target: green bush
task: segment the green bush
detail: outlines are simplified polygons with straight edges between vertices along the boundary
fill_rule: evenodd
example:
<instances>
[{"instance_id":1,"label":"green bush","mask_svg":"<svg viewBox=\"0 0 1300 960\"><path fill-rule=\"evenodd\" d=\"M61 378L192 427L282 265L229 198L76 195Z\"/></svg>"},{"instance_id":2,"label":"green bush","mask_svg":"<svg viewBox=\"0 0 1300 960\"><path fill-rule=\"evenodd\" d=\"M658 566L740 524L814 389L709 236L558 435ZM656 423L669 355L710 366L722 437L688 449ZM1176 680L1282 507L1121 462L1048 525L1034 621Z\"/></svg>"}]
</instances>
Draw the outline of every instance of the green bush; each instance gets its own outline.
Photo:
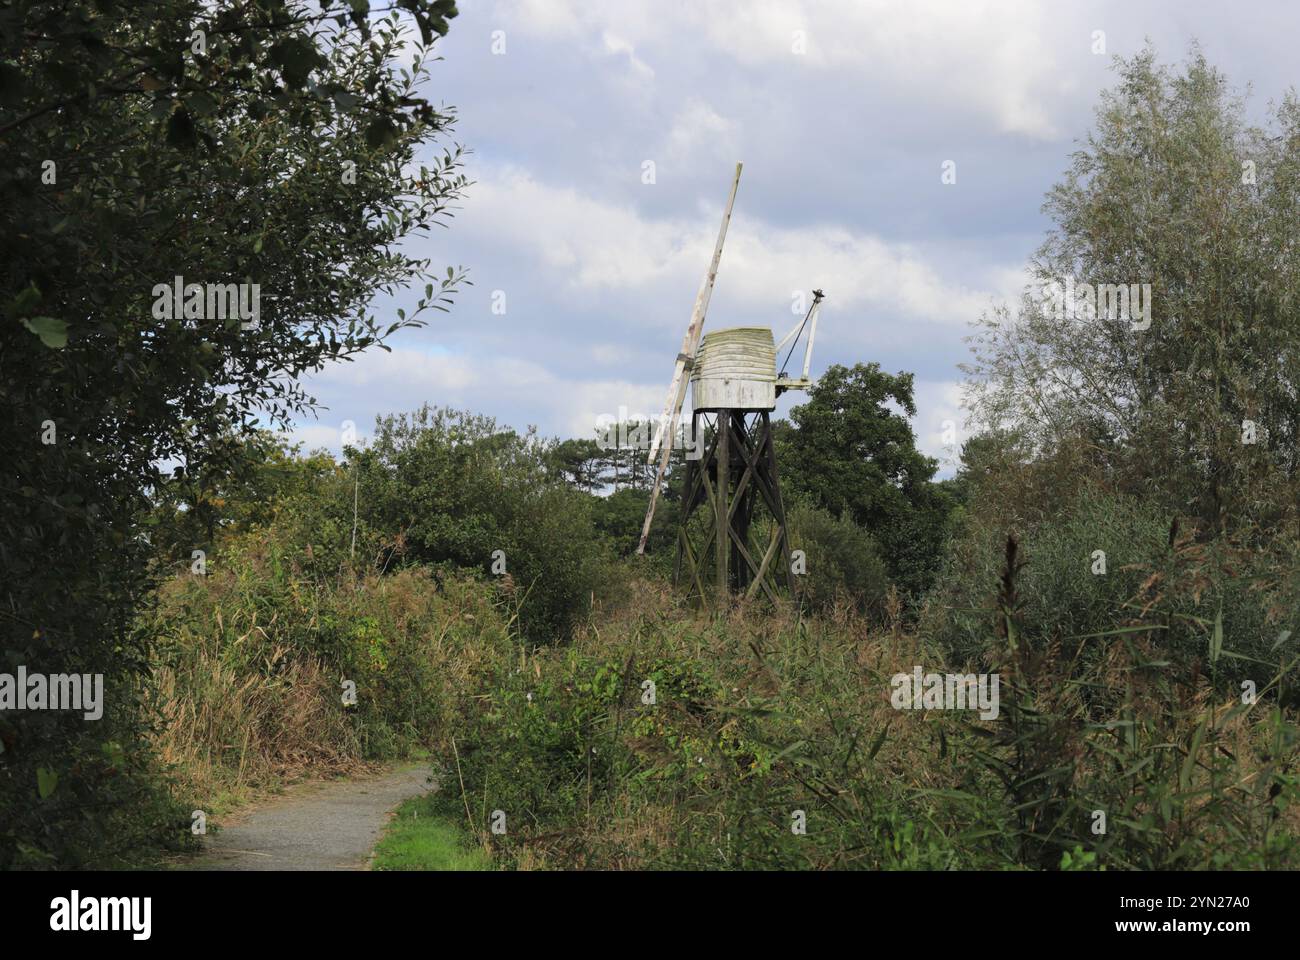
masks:
<instances>
[{"instance_id":1,"label":"green bush","mask_svg":"<svg viewBox=\"0 0 1300 960\"><path fill-rule=\"evenodd\" d=\"M1141 636L1118 635L1105 661L1050 655L1016 635L991 641L986 653L1003 680L998 718L984 720L967 711L898 711L889 703L890 676L918 662L942 671L943 659L914 636L868 629L861 619L781 618L739 610L727 618L699 617L632 597L570 646L540 648L493 669L463 693L456 748L442 757L446 783L443 814L467 819L503 865L556 868L809 869L1209 869L1294 867L1299 851L1293 834L1297 730L1269 693L1256 705L1207 698L1204 678L1161 669ZM505 834L491 833L492 814L505 813ZM1105 834L1092 833L1097 809L1108 817Z\"/></svg>"},{"instance_id":2,"label":"green bush","mask_svg":"<svg viewBox=\"0 0 1300 960\"><path fill-rule=\"evenodd\" d=\"M997 862L988 850L967 850L949 832L954 813L936 799L910 790L894 769L928 748L919 726L900 737L887 730L897 720L885 697L863 698L864 684L881 675L859 659L861 620L842 633L765 615L741 621L697 620L682 611L664 610L635 595L611 610L599 629L579 636L574 647L538 648L517 663L503 664L464 697L456 748L440 758L451 782L443 812L469 821L506 864L551 867L730 869L858 867L873 869L978 866ZM790 829L793 810L805 812L810 829L799 836ZM491 833L491 813L506 813L506 833ZM951 717L940 720L956 737L961 729ZM754 642L736 645L737 629ZM994 814L1000 809L995 798L983 805ZM955 756L937 762L951 771Z\"/></svg>"},{"instance_id":3,"label":"green bush","mask_svg":"<svg viewBox=\"0 0 1300 960\"><path fill-rule=\"evenodd\" d=\"M447 764L483 801L478 828L489 836L489 812L500 809L506 816L506 840L523 835L524 830L570 823L591 801L602 801L611 785L610 775L623 748L603 733L607 718L613 713L620 692L617 666L574 655L567 658L570 668L561 678L550 674L540 677L520 669L518 664L502 665L487 680L483 702L470 703L457 726L458 740L454 751L448 751Z\"/></svg>"},{"instance_id":4,"label":"green bush","mask_svg":"<svg viewBox=\"0 0 1300 960\"><path fill-rule=\"evenodd\" d=\"M1200 540L1152 503L1089 484L1056 514L1016 532L1023 569L1018 573L1015 612L1021 637L1041 650L1058 643L1069 653L1082 644L1086 656L1103 656L1115 631L1149 627L1154 648L1174 660L1180 669L1213 671L1224 683L1251 679L1261 686L1277 671L1279 655L1296 651L1295 633L1300 632L1300 581L1295 544L1284 538L1246 548L1223 538ZM1009 530L972 516L963 535L956 540L922 616L920 631L949 651L955 662L976 662L984 658L994 635L996 598ZM1210 655L1217 620L1224 654ZM1105 574L1099 572L1098 550L1105 553Z\"/></svg>"},{"instance_id":5,"label":"green bush","mask_svg":"<svg viewBox=\"0 0 1300 960\"><path fill-rule=\"evenodd\" d=\"M359 482L360 515L366 526L388 545L376 562L384 568L403 563L446 564L482 571L485 575L505 573L500 582L517 598L520 626L527 637L542 643L560 638L587 611L592 594L600 588L605 550L591 517L591 496L554 479L549 445L531 433L523 436L497 426L492 419L427 406L412 414L380 419L372 446L364 451L348 451Z\"/></svg>"},{"instance_id":6,"label":"green bush","mask_svg":"<svg viewBox=\"0 0 1300 960\"><path fill-rule=\"evenodd\" d=\"M206 577L184 573L163 586L158 607L143 626L156 636L155 682L162 725L154 740L161 755L179 767L196 799L209 804L214 795L272 782L297 768L342 766L358 760L389 759L435 744L449 733L463 685L486 664L507 658L516 647L506 628L507 606L481 578L445 576L414 566L384 575L323 578L312 574L304 547L280 543L273 530L263 529L230 543L210 564ZM356 705L343 703L343 682L355 684Z\"/></svg>"},{"instance_id":7,"label":"green bush","mask_svg":"<svg viewBox=\"0 0 1300 960\"><path fill-rule=\"evenodd\" d=\"M607 538L610 554L624 557L634 555L639 542L650 497L646 490L624 487L604 497L593 498L593 517L598 531ZM663 572L670 571L675 554L680 513L678 499L681 493L675 486L667 485L657 503L646 552L638 561L653 564Z\"/></svg>"},{"instance_id":8,"label":"green bush","mask_svg":"<svg viewBox=\"0 0 1300 960\"><path fill-rule=\"evenodd\" d=\"M1042 521L1023 531L1010 531L972 518L963 536L956 538L929 599L920 624L923 634L942 643L961 662L979 659L993 635L994 615L993 602L1001 575L1006 538L1010 532L1018 536L1024 568L1019 577L1020 617L1023 635L1037 644L1110 629L1131 615L1125 605L1138 591L1152 562L1165 562L1170 519L1142 502L1090 489L1083 492L1059 519ZM1097 576L1092 572L1094 550L1106 552L1106 574Z\"/></svg>"},{"instance_id":9,"label":"green bush","mask_svg":"<svg viewBox=\"0 0 1300 960\"><path fill-rule=\"evenodd\" d=\"M837 604L846 604L863 613L880 614L890 583L888 573L876 542L870 534L844 514L837 518L829 512L813 506L797 504L789 508L788 517L792 550L802 550L806 553L807 573L796 578L803 599L815 610L829 611Z\"/></svg>"}]
</instances>

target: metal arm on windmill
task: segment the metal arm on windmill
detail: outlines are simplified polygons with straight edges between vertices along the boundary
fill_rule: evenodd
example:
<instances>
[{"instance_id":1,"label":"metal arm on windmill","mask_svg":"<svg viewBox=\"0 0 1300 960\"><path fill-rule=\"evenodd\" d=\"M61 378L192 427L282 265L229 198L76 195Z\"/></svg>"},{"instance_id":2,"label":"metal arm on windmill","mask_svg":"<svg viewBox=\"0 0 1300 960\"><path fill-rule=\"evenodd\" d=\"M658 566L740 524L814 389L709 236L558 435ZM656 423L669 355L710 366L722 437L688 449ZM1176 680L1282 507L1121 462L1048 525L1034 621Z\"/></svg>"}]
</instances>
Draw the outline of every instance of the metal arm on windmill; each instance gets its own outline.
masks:
<instances>
[{"instance_id":1,"label":"metal arm on windmill","mask_svg":"<svg viewBox=\"0 0 1300 960\"><path fill-rule=\"evenodd\" d=\"M790 343L790 350L776 380L776 395L789 390L809 390L815 383L810 377L810 368L820 306L825 294L819 289L813 289L813 302L803 320L789 331L776 346L778 356L781 349ZM806 326L808 330L808 339L806 343L801 377L793 381L784 370L797 345L798 338Z\"/></svg>"}]
</instances>

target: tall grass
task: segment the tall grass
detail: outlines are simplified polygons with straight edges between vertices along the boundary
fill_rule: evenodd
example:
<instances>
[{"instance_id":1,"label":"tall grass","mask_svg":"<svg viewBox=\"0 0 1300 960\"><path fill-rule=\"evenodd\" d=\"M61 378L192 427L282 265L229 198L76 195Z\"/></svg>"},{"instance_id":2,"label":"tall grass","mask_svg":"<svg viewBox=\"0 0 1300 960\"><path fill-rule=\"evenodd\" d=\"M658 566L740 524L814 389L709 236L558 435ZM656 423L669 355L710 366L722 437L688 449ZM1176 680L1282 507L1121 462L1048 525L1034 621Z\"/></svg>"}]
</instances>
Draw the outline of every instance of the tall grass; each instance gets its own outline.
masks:
<instances>
[{"instance_id":1,"label":"tall grass","mask_svg":"<svg viewBox=\"0 0 1300 960\"><path fill-rule=\"evenodd\" d=\"M1285 662L1253 706L1219 692L1205 675L1169 671L1153 636L1121 629L1096 639L1089 658L1062 646L1032 647L1018 634L1016 584L1020 570L1014 554L990 603L1002 620L987 619L987 665L1003 676L1002 712L987 722L968 712L894 710L889 678L918 666L945 673L942 649L914 632L876 627L840 612L838 623L743 608L709 619L682 609L656 584L643 584L615 607L604 606L569 648L536 650L482 678L463 708L445 812L460 818L507 863L535 868L874 869L1238 868L1295 866L1296 727L1277 701L1278 685L1294 671ZM505 814L506 833L490 830L496 810Z\"/></svg>"},{"instance_id":2,"label":"tall grass","mask_svg":"<svg viewBox=\"0 0 1300 960\"><path fill-rule=\"evenodd\" d=\"M232 546L204 577L184 574L165 584L149 625L157 640L151 694L160 720L154 738L158 754L175 769L188 796L219 808L261 788L307 773L332 774L375 760L393 759L432 745L445 733L454 700L485 658L501 656L511 645L504 611L486 584L438 576L417 567L390 574L319 576L276 544L250 541ZM356 704L344 703L345 681L355 685Z\"/></svg>"}]
</instances>

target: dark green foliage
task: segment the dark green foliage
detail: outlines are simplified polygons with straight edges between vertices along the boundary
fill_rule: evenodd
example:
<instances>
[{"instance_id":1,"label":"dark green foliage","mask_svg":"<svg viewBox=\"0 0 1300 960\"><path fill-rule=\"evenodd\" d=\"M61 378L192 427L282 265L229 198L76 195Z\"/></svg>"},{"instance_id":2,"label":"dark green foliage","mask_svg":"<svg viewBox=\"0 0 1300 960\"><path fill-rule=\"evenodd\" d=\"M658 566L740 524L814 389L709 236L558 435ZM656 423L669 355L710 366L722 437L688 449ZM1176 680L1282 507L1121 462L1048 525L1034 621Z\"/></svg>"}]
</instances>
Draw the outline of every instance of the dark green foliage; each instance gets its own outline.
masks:
<instances>
[{"instance_id":1,"label":"dark green foliage","mask_svg":"<svg viewBox=\"0 0 1300 960\"><path fill-rule=\"evenodd\" d=\"M300 445L288 446L268 432L258 432L243 438L228 437L226 443L239 448L229 452L217 466L193 471L162 488L154 499L156 505L148 519L150 542L160 558L172 558L177 567L189 567L192 549L202 548L212 553L219 539L269 525L312 504L323 504L338 497L343 481L339 468L328 454L319 452L304 457ZM319 544L326 518L315 515L310 522Z\"/></svg>"},{"instance_id":2,"label":"dark green foliage","mask_svg":"<svg viewBox=\"0 0 1300 960\"><path fill-rule=\"evenodd\" d=\"M591 492L602 487L612 479L606 472L605 451L593 440L570 439L559 442L550 452L548 459L555 474L579 490Z\"/></svg>"},{"instance_id":3,"label":"dark green foliage","mask_svg":"<svg viewBox=\"0 0 1300 960\"><path fill-rule=\"evenodd\" d=\"M908 418L915 416L912 374L889 375L874 364L829 367L810 393L809 402L791 409L795 429L782 428L778 433L778 457L784 484L793 495L801 495L834 515L846 514L878 543L891 575L903 591L915 595L928 586L940 561L953 505L945 490L932 482L938 463L918 452Z\"/></svg>"},{"instance_id":4,"label":"dark green foliage","mask_svg":"<svg viewBox=\"0 0 1300 960\"><path fill-rule=\"evenodd\" d=\"M605 497L597 498L592 505L594 523L599 532L607 538L611 550L622 557L634 554L639 540L650 498L649 491L624 487ZM660 495L652 523L646 554L652 562L671 561L674 554L679 516L679 489L669 489Z\"/></svg>"},{"instance_id":5,"label":"dark green foliage","mask_svg":"<svg viewBox=\"0 0 1300 960\"><path fill-rule=\"evenodd\" d=\"M1248 677L1261 686L1275 673L1281 655L1292 655L1300 625L1300 574L1294 544L1279 538L1268 547L1245 550L1222 538L1203 545L1153 503L1086 485L1058 515L1024 526L1018 531L1023 569L1019 576L1018 630L1024 642L1042 651L1057 644L1071 653L1077 647L1086 663L1102 655L1108 644L1096 638L1116 628L1149 627L1156 647L1183 673L1211 672L1229 689ZM1002 568L1006 529L974 518L954 545L928 601L920 628L949 651L955 662L984 662L996 613L987 600ZM1210 642L1216 619L1220 620L1226 654L1210 667ZM1092 572L1100 567L1094 551L1105 552L1105 574Z\"/></svg>"},{"instance_id":6,"label":"dark green foliage","mask_svg":"<svg viewBox=\"0 0 1300 960\"><path fill-rule=\"evenodd\" d=\"M1019 579L1021 632L1027 641L1042 646L1068 637L1103 631L1137 613L1137 608L1127 606L1151 571L1151 564L1163 569L1168 557L1169 520L1151 504L1102 493L1098 490L1084 490L1065 515L1017 530L1024 569ZM921 628L948 648L959 663L978 661L990 640L996 614L989 602L1003 566L1006 530L996 526L972 522L965 537L955 542L931 593ZM1106 574L1091 573L1096 549L1106 552Z\"/></svg>"},{"instance_id":7,"label":"dark green foliage","mask_svg":"<svg viewBox=\"0 0 1300 960\"><path fill-rule=\"evenodd\" d=\"M803 550L806 555L807 572L796 577L801 596L814 610L829 611L839 603L847 604L861 613L880 614L889 586L889 575L873 537L844 514L838 518L823 510L799 504L788 509L788 517L792 550Z\"/></svg>"},{"instance_id":8,"label":"dark green foliage","mask_svg":"<svg viewBox=\"0 0 1300 960\"><path fill-rule=\"evenodd\" d=\"M1280 691L1292 682L1299 659L1285 653L1258 683L1264 697L1231 694L1226 704L1205 688L1201 676L1163 658L1161 626L1112 628L1088 639L1091 650L1067 642L1033 645L1021 630L1020 578L1025 567L1016 538L1007 537L994 609L996 640L986 652L986 663L1003 678L1002 707L988 747L976 746L972 756L997 777L1014 819L1004 833L1015 841L1016 859L1030 867L1113 865L1122 869L1274 869L1290 865L1300 850L1285 818L1300 794L1291 758L1300 738L1278 703ZM1210 670L1223 654L1223 623L1216 616L1209 655ZM1254 743L1249 752L1240 745L1246 737Z\"/></svg>"},{"instance_id":9,"label":"dark green foliage","mask_svg":"<svg viewBox=\"0 0 1300 960\"><path fill-rule=\"evenodd\" d=\"M158 570L187 560L213 536L209 479L238 474L234 462L255 418L279 427L310 406L297 377L375 345L417 316L384 323L366 310L375 295L416 281L424 286L421 308L443 309L459 278L400 252L402 241L439 221L465 185L453 145L429 169L417 166L416 150L448 130L450 121L415 92L429 71L427 52L397 68L411 21L426 38L444 32L451 3L404 3L409 13L370 21L362 4L144 2L20 2L0 8L0 462L0 670L103 673L114 696L102 722L20 715L3 721L0 761L0 865L84 865L131 831L102 810L127 811L145 783L135 762L110 769L93 759L111 742L133 757L143 723L134 692L147 668L147 639L129 630ZM238 317L166 320L155 315L156 288L178 276L186 283L260 285L260 323L245 330ZM138 520L150 511L150 494L198 508L183 535L201 537L154 562ZM38 803L38 770L59 774L52 802ZM96 798L94 807L62 802L72 795ZM205 45L191 36L191 26L205 30Z\"/></svg>"},{"instance_id":10,"label":"dark green foliage","mask_svg":"<svg viewBox=\"0 0 1300 960\"><path fill-rule=\"evenodd\" d=\"M360 485L360 515L368 527L387 539L389 548L381 563L448 563L497 575L518 600L522 629L537 642L557 639L587 609L593 592L601 586L601 544L591 520L591 497L552 477L552 447L531 433L523 436L497 426L491 418L426 407L413 414L381 418L371 448L348 453Z\"/></svg>"},{"instance_id":11,"label":"dark green foliage","mask_svg":"<svg viewBox=\"0 0 1300 960\"><path fill-rule=\"evenodd\" d=\"M495 809L506 812L507 839L512 828L517 835L539 824L563 824L590 800L607 798L616 772L626 771L628 759L620 743L609 738L606 727L621 710L624 682L617 665L568 654L574 672L559 680L522 674L515 665L501 664L492 675L481 678L490 698L482 703L463 701L466 712L457 725L458 737L455 751L448 759L458 766L458 776L490 799L485 816ZM489 822L480 822L473 825L487 835Z\"/></svg>"}]
</instances>

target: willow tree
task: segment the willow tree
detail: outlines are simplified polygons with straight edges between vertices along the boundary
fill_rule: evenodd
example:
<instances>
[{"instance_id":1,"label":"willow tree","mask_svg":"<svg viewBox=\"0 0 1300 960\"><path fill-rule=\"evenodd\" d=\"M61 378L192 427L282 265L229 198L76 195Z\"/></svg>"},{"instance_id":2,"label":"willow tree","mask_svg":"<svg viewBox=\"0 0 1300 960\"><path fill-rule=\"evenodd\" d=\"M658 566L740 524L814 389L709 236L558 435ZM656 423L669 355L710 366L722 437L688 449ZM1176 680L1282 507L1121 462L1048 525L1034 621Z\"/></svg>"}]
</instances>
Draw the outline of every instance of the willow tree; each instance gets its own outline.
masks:
<instances>
[{"instance_id":1,"label":"willow tree","mask_svg":"<svg viewBox=\"0 0 1300 960\"><path fill-rule=\"evenodd\" d=\"M465 185L456 144L446 141L454 113L430 104L425 93L434 42L457 12L451 0L407 0L373 13L366 1L182 0L17 2L0 10L0 306L0 636L0 672L103 673L107 688L104 720L50 711L0 715L0 866L81 863L136 841L144 824L128 808L167 810L150 806L137 699L148 646L130 627L157 569L188 570L199 542L155 568L138 522L153 493L243 448L230 439L261 425L282 426L315 403L299 386L300 375L374 347L429 309L445 309L462 274L413 257L404 241L443 221ZM416 308L382 320L369 308L373 298L413 284L418 288Z\"/></svg>"},{"instance_id":2,"label":"willow tree","mask_svg":"<svg viewBox=\"0 0 1300 960\"><path fill-rule=\"evenodd\" d=\"M1273 106L1263 127L1247 123L1245 102L1195 48L1179 70L1159 65L1151 50L1117 64L1118 84L1102 96L1094 127L1073 155L1071 167L1044 204L1055 225L1029 265L1031 281L1019 304L984 317L973 343L976 358L968 366L970 399L982 426L1014 430L1041 454L1069 439L1082 439L1116 476L1146 487L1172 510L1197 517L1207 531L1275 523L1293 511L1300 452L1300 261L1295 240L1300 220L1300 103L1290 94ZM1073 309L1061 309L1065 287L1074 289Z\"/></svg>"}]
</instances>

